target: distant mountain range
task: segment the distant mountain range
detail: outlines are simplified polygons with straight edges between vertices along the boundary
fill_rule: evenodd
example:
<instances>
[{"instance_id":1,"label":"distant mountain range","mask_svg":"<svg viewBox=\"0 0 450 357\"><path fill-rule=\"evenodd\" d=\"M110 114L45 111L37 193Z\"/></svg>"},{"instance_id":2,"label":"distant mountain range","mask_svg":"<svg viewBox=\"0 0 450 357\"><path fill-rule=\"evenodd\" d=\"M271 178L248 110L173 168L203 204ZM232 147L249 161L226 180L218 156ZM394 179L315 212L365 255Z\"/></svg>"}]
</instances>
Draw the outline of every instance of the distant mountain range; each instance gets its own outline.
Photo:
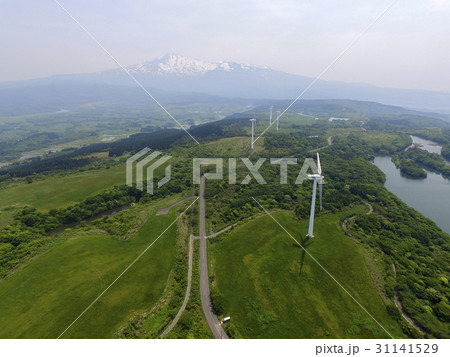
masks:
<instances>
[{"instance_id":1,"label":"distant mountain range","mask_svg":"<svg viewBox=\"0 0 450 357\"><path fill-rule=\"evenodd\" d=\"M273 99L294 99L312 82L313 78L290 74L272 69L225 61L210 62L170 53L162 57L126 68L142 85L157 93L177 92L177 99L181 94L191 96L192 94L233 98ZM14 109L29 103L42 104L42 110L59 109L64 106L78 105L84 102L111 101L118 101L132 103L136 99L143 100L142 96L136 92L137 86L122 69L118 68L97 73L60 75L32 80L0 83L0 115L12 115ZM378 102L390 105L396 105L416 109L450 113L450 93L415 90L383 88L367 84L320 80L304 95L303 99L347 99ZM39 105L34 105L33 110L39 111Z\"/></svg>"}]
</instances>

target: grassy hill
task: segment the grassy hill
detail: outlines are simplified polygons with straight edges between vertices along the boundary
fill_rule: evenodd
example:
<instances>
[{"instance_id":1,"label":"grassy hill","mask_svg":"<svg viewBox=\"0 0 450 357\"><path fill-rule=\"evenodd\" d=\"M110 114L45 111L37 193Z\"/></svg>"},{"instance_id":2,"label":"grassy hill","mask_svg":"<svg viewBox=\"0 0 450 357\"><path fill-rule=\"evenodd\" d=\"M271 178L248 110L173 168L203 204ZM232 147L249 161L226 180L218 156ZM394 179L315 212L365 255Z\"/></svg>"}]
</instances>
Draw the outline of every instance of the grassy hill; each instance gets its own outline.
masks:
<instances>
[{"instance_id":1,"label":"grassy hill","mask_svg":"<svg viewBox=\"0 0 450 357\"><path fill-rule=\"evenodd\" d=\"M148 210L148 220L131 239L127 241L108 236L105 232L92 230L84 233L79 230L69 234L66 240L38 256L9 277L0 281L0 338L57 338L105 288L151 243L155 240L174 219L176 214L173 209L168 215L155 216L156 205ZM179 235L174 224L126 274L81 318L71 327L63 337L74 338L112 338L120 326L134 314L151 308L160 298L167 284L176 256L176 247Z\"/></svg>"},{"instance_id":2,"label":"grassy hill","mask_svg":"<svg viewBox=\"0 0 450 357\"><path fill-rule=\"evenodd\" d=\"M10 276L0 281L0 337L55 338L171 223L177 212L155 217L154 212L192 193L192 157L224 157L226 173L228 158L249 156L250 128L247 113L243 116L193 128L195 136L201 138L201 146L183 141L179 129L136 135L117 143L83 148L77 155L95 155L97 159L84 166L47 165L49 169L5 179L0 187L0 249ZM448 237L430 222L408 208L383 188L384 176L368 160L377 152L394 153L409 145L409 136L404 134L407 125L381 121L361 122L357 116L346 122L329 122L326 116L316 120L290 112L278 132L273 126L255 145L251 160L266 157L311 157L319 146L328 182L324 194L324 208L327 213L317 216L315 238L305 243L310 253L395 337L414 336L394 306L388 312L371 279L371 274L389 301L397 290L406 312L433 336L446 337L448 317ZM260 168L269 185L227 185L217 181L209 181L207 193L207 230L219 230L234 223L239 224L231 231L209 242L213 299L222 303L221 316L231 316L231 323L226 325L231 337L260 338L388 338L388 334L361 309L270 217L261 216L251 197L257 197L268 209L281 210L275 216L298 240L304 239L308 221L294 219L289 212L304 218L309 216L311 181L296 187L277 184L279 168L269 164ZM184 224L170 229L63 337L80 338L138 337L157 338L178 311L186 292L188 219L194 226L194 234L198 234L195 215L186 215ZM83 211L77 217L75 228L56 237L47 236L47 220L41 219L50 209L71 206L124 183L125 169L123 158L146 145L172 156L172 180L153 196L147 195L132 208L97 226L80 223ZM195 269L189 304L178 324L168 337L211 337L201 314ZM364 250L342 232L339 219L357 215L352 233L368 251ZM130 234L128 216L119 216L134 210L146 211L146 219L138 221ZM38 208L24 219L13 217L25 204ZM258 117L257 136L266 128L268 118ZM347 207L370 201L375 213L368 215L366 206ZM242 163L238 163L238 177L244 178L248 171ZM63 161L77 156L70 152L54 158ZM387 258L378 265L366 263L365 259L374 261L381 257ZM121 157L107 158L107 150L112 150ZM392 262L397 265L397 277L392 276ZM95 205L103 207L104 202L100 200Z\"/></svg>"},{"instance_id":3,"label":"grassy hill","mask_svg":"<svg viewBox=\"0 0 450 357\"><path fill-rule=\"evenodd\" d=\"M231 316L231 324L229 328L236 337L253 338L389 338L388 334L369 317L307 254L268 216L262 216L237 227L228 235L210 244L210 255L213 267L213 283L223 297L223 316ZM339 220L341 213L319 216L316 221L316 231L314 239L305 242L308 252L318 260L379 322L393 337L403 337L400 327L388 314L370 276L359 247L340 231ZM300 243L307 230L307 221L296 221L289 213L281 212L273 215ZM360 211L360 207L352 210Z\"/></svg>"}]
</instances>

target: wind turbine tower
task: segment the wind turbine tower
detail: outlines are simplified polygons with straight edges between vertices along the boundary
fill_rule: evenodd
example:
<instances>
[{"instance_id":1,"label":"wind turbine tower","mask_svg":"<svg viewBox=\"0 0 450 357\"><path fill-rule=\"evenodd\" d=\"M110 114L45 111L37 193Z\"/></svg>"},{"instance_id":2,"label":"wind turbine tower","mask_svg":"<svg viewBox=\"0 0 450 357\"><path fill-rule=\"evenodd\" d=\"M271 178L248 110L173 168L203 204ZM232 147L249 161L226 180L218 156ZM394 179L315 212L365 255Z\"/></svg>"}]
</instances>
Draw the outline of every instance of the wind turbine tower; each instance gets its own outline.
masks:
<instances>
[{"instance_id":1,"label":"wind turbine tower","mask_svg":"<svg viewBox=\"0 0 450 357\"><path fill-rule=\"evenodd\" d=\"M313 190L311 206L310 217L309 227L307 237L312 238L313 236L314 219L317 184L319 183L320 201L320 209L322 209L322 189L323 179L321 167L320 162L319 153L317 153L317 164L318 174L316 174L308 175L308 179L313 180Z\"/></svg>"},{"instance_id":2,"label":"wind turbine tower","mask_svg":"<svg viewBox=\"0 0 450 357\"><path fill-rule=\"evenodd\" d=\"M277 122L277 127L276 127L278 131L279 127L279 125L280 111L277 111L277 120L276 118Z\"/></svg>"},{"instance_id":3,"label":"wind turbine tower","mask_svg":"<svg viewBox=\"0 0 450 357\"><path fill-rule=\"evenodd\" d=\"M320 211L322 211L322 192L323 178L324 178L322 174L321 164L320 163L319 154L317 153L318 168L318 172L321 177L319 180L318 185L319 183L319 188L320 206Z\"/></svg>"},{"instance_id":4,"label":"wind turbine tower","mask_svg":"<svg viewBox=\"0 0 450 357\"><path fill-rule=\"evenodd\" d=\"M254 139L254 126L256 121L257 120L253 118L251 119L250 120L252 124L252 130L251 145L251 149L253 149Z\"/></svg>"},{"instance_id":5,"label":"wind turbine tower","mask_svg":"<svg viewBox=\"0 0 450 357\"><path fill-rule=\"evenodd\" d=\"M273 105L270 107L270 120L269 124L272 124L272 119Z\"/></svg>"}]
</instances>

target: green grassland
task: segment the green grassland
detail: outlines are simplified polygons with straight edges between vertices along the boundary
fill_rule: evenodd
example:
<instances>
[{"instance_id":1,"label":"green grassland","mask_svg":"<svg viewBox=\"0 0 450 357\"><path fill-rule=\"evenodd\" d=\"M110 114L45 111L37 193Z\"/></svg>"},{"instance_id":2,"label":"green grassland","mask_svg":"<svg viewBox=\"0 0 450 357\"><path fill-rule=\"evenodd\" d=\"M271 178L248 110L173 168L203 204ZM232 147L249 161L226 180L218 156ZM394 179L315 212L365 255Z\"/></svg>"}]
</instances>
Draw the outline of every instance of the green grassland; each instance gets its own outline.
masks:
<instances>
[{"instance_id":1,"label":"green grassland","mask_svg":"<svg viewBox=\"0 0 450 357\"><path fill-rule=\"evenodd\" d=\"M206 148L211 154L209 155L218 155L234 157L239 157L245 155L249 155L249 151L251 139L250 135L249 137L236 137L220 139L206 144ZM253 153L259 152L263 149L263 145L264 139L262 138L255 143Z\"/></svg>"},{"instance_id":2,"label":"green grassland","mask_svg":"<svg viewBox=\"0 0 450 357\"><path fill-rule=\"evenodd\" d=\"M411 145L412 141L408 134L398 134L388 133L376 131L366 132L360 134L363 142L373 149L377 153L387 155L391 154L394 152L401 150L405 147Z\"/></svg>"},{"instance_id":3,"label":"green grassland","mask_svg":"<svg viewBox=\"0 0 450 357\"><path fill-rule=\"evenodd\" d=\"M223 316L231 316L231 322L228 326L229 333L234 337L253 338L389 338L388 334L379 326L307 255L303 254L303 250L268 216L263 216L238 226L232 232L214 240L210 244L211 271L213 284L223 297ZM371 279L362 254L357 244L344 235L339 226L339 215L352 213L352 210L337 214L330 214L317 217L315 224L316 230L314 239L305 242L304 237L307 230L307 221L297 221L287 212L274 213L274 217L299 241L303 243L309 253L319 261L327 271L378 320L381 325L395 337L404 337L400 327L389 315ZM359 206L354 213L362 211Z\"/></svg>"},{"instance_id":4,"label":"green grassland","mask_svg":"<svg viewBox=\"0 0 450 357\"><path fill-rule=\"evenodd\" d=\"M194 158L211 157L220 158L233 157L231 158L248 157L250 154L250 148L251 136L246 137L240 136L223 138L208 142L203 145L196 145L190 148L180 147L172 147L169 151L170 155L172 155L174 160L186 160L186 158ZM253 153L260 153L263 149L264 139L263 137L255 143Z\"/></svg>"},{"instance_id":5,"label":"green grassland","mask_svg":"<svg viewBox=\"0 0 450 357\"><path fill-rule=\"evenodd\" d=\"M89 196L98 193L115 185L120 185L125 183L125 162L107 169L103 168L95 170L90 170L72 173L68 175L55 173L47 175L28 184L22 182L14 183L0 189L0 210L5 207L30 205L39 209L50 210L48 209L66 207L75 203L79 202Z\"/></svg>"},{"instance_id":6,"label":"green grassland","mask_svg":"<svg viewBox=\"0 0 450 357\"><path fill-rule=\"evenodd\" d=\"M163 232L176 217L176 210L172 209L168 215L155 216L156 209L166 205L152 206L148 211L148 219L131 239L126 241L109 236L102 231L91 230L86 232L79 230L67 233L69 237L60 244L44 252L4 280L0 281L0 338L57 338L107 286L151 243ZM118 280L63 336L67 338L109 338L114 336L120 326L134 314L150 309L160 298L168 282L169 276L175 259L178 236L176 225L173 225L148 251L145 255ZM177 207L181 209L186 206L187 202Z\"/></svg>"}]
</instances>

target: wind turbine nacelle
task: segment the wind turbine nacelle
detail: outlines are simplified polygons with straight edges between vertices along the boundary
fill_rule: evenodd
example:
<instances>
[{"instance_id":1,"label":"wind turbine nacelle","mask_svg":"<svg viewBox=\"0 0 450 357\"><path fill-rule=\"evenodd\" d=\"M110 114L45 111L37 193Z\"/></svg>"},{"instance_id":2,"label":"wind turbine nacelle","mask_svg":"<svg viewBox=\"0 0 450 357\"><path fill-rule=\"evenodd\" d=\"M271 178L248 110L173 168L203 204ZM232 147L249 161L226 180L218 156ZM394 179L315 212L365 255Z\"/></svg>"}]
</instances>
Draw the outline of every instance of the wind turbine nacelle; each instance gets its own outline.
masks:
<instances>
[{"instance_id":1,"label":"wind turbine nacelle","mask_svg":"<svg viewBox=\"0 0 450 357\"><path fill-rule=\"evenodd\" d=\"M308 177L308 179L312 180L316 180L323 179L323 176L316 174L309 174Z\"/></svg>"}]
</instances>

